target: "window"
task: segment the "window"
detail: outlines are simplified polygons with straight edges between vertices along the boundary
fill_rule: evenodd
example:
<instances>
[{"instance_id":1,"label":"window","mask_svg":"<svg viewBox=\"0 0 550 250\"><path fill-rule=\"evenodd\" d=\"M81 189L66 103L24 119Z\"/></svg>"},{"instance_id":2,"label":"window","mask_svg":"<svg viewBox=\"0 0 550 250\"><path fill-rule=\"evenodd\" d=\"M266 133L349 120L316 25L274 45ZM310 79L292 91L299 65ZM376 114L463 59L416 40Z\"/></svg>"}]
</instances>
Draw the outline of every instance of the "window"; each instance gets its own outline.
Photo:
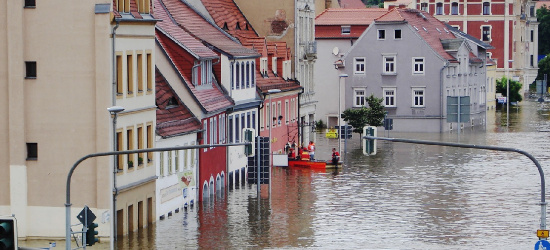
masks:
<instances>
[{"instance_id":1,"label":"window","mask_svg":"<svg viewBox=\"0 0 550 250\"><path fill-rule=\"evenodd\" d=\"M396 89L394 88L384 88L383 91L384 106L387 107L396 107L395 98Z\"/></svg>"},{"instance_id":2,"label":"window","mask_svg":"<svg viewBox=\"0 0 550 250\"><path fill-rule=\"evenodd\" d=\"M282 109L280 100L277 104L277 122L279 126L281 125L282 113Z\"/></svg>"},{"instance_id":3,"label":"window","mask_svg":"<svg viewBox=\"0 0 550 250\"><path fill-rule=\"evenodd\" d=\"M130 55L127 55L127 69L126 73L127 81L127 94L129 95L133 95L134 90L133 73L133 57L130 53Z\"/></svg>"},{"instance_id":4,"label":"window","mask_svg":"<svg viewBox=\"0 0 550 250\"><path fill-rule=\"evenodd\" d=\"M490 2L483 2L482 9L482 14L485 15L490 15Z\"/></svg>"},{"instance_id":5,"label":"window","mask_svg":"<svg viewBox=\"0 0 550 250\"><path fill-rule=\"evenodd\" d=\"M260 71L263 77L267 77L267 71L268 67L267 58L260 58Z\"/></svg>"},{"instance_id":6,"label":"window","mask_svg":"<svg viewBox=\"0 0 550 250\"><path fill-rule=\"evenodd\" d=\"M264 109L265 111L265 126L267 129L270 125L270 105L271 104L267 103Z\"/></svg>"},{"instance_id":7,"label":"window","mask_svg":"<svg viewBox=\"0 0 550 250\"><path fill-rule=\"evenodd\" d=\"M179 156L180 152L181 151L177 150L174 152L175 158L175 171L176 173L179 172Z\"/></svg>"},{"instance_id":8,"label":"window","mask_svg":"<svg viewBox=\"0 0 550 250\"><path fill-rule=\"evenodd\" d=\"M37 150L37 143L26 143L27 149L27 160L37 160L37 155L38 157Z\"/></svg>"},{"instance_id":9,"label":"window","mask_svg":"<svg viewBox=\"0 0 550 250\"><path fill-rule=\"evenodd\" d=\"M395 56L383 56L383 74L394 74L396 73L395 62Z\"/></svg>"},{"instance_id":10,"label":"window","mask_svg":"<svg viewBox=\"0 0 550 250\"><path fill-rule=\"evenodd\" d=\"M201 61L200 71L201 73L200 84L203 85L208 85L212 84L212 61L210 60L205 60Z\"/></svg>"},{"instance_id":11,"label":"window","mask_svg":"<svg viewBox=\"0 0 550 250\"><path fill-rule=\"evenodd\" d=\"M287 100L285 100L285 124L289 124L289 101Z\"/></svg>"},{"instance_id":12,"label":"window","mask_svg":"<svg viewBox=\"0 0 550 250\"><path fill-rule=\"evenodd\" d=\"M147 83L147 90L148 92L153 90L153 77L152 68L153 70L152 64L152 60L151 53L147 53L146 56L146 61L147 59L146 66L146 76L145 76Z\"/></svg>"},{"instance_id":13,"label":"window","mask_svg":"<svg viewBox=\"0 0 550 250\"><path fill-rule=\"evenodd\" d=\"M141 53L138 53L137 56L137 85L138 93L142 93L144 89L143 83L144 85L143 78L143 57Z\"/></svg>"},{"instance_id":14,"label":"window","mask_svg":"<svg viewBox=\"0 0 550 250\"><path fill-rule=\"evenodd\" d=\"M256 80L255 75L256 74L255 67L255 63L253 62L251 62L251 87L254 87L255 85L255 78Z\"/></svg>"},{"instance_id":15,"label":"window","mask_svg":"<svg viewBox=\"0 0 550 250\"><path fill-rule=\"evenodd\" d=\"M256 129L255 124L256 124L255 120L256 122L255 118L256 120L256 112L254 111L252 112L251 123L251 127L255 129Z\"/></svg>"},{"instance_id":16,"label":"window","mask_svg":"<svg viewBox=\"0 0 550 250\"><path fill-rule=\"evenodd\" d=\"M412 58L413 62L413 74L424 74L424 58Z\"/></svg>"},{"instance_id":17,"label":"window","mask_svg":"<svg viewBox=\"0 0 550 250\"><path fill-rule=\"evenodd\" d=\"M453 2L451 5L451 15L458 15L459 13L459 6L457 2Z\"/></svg>"},{"instance_id":18,"label":"window","mask_svg":"<svg viewBox=\"0 0 550 250\"><path fill-rule=\"evenodd\" d=\"M121 131L119 132L117 132L116 135L117 151L123 151L123 135ZM123 163L124 155L122 154L117 156L117 170L122 171L124 166L124 161Z\"/></svg>"},{"instance_id":19,"label":"window","mask_svg":"<svg viewBox=\"0 0 550 250\"><path fill-rule=\"evenodd\" d=\"M412 88L413 96L413 101L412 106L415 107L423 107L425 106L424 101L424 89L414 88L413 90Z\"/></svg>"},{"instance_id":20,"label":"window","mask_svg":"<svg viewBox=\"0 0 550 250\"><path fill-rule=\"evenodd\" d=\"M394 31L394 39L398 40L402 38L402 34L401 29L397 29L395 30Z\"/></svg>"},{"instance_id":21,"label":"window","mask_svg":"<svg viewBox=\"0 0 550 250\"><path fill-rule=\"evenodd\" d=\"M134 148L134 137L133 130L132 128L128 128L126 132L127 132L127 141L126 150L133 150ZM133 168L134 166L135 161L134 160L134 154L128 154L128 158L127 162L128 164L128 168Z\"/></svg>"},{"instance_id":22,"label":"window","mask_svg":"<svg viewBox=\"0 0 550 250\"><path fill-rule=\"evenodd\" d=\"M421 10L424 11L429 12L428 5L428 3L421 3Z\"/></svg>"},{"instance_id":23,"label":"window","mask_svg":"<svg viewBox=\"0 0 550 250\"><path fill-rule=\"evenodd\" d=\"M363 57L359 57L361 58L354 58L354 66L355 64L354 70L354 74L359 75L364 75L365 73L365 58Z\"/></svg>"},{"instance_id":24,"label":"window","mask_svg":"<svg viewBox=\"0 0 550 250\"><path fill-rule=\"evenodd\" d=\"M244 89L245 87L246 81L245 83L246 79L246 74L245 76L246 71L246 67L244 62L241 62L241 89ZM266 70L267 72L267 67Z\"/></svg>"},{"instance_id":25,"label":"window","mask_svg":"<svg viewBox=\"0 0 550 250\"><path fill-rule=\"evenodd\" d=\"M27 61L25 62L26 70L25 78L29 78L33 79L37 77L37 65L36 61Z\"/></svg>"},{"instance_id":26,"label":"window","mask_svg":"<svg viewBox=\"0 0 550 250\"><path fill-rule=\"evenodd\" d=\"M277 125L276 117L277 111L277 106L273 101L271 104L271 109L270 118L272 122L271 124L273 128L274 127Z\"/></svg>"},{"instance_id":27,"label":"window","mask_svg":"<svg viewBox=\"0 0 550 250\"><path fill-rule=\"evenodd\" d=\"M491 40L491 27L489 26L482 26L482 41L486 42L490 42Z\"/></svg>"},{"instance_id":28,"label":"window","mask_svg":"<svg viewBox=\"0 0 550 250\"><path fill-rule=\"evenodd\" d=\"M167 158L168 162L168 175L171 175L172 173L172 151L169 151L167 152L168 156Z\"/></svg>"},{"instance_id":29,"label":"window","mask_svg":"<svg viewBox=\"0 0 550 250\"><path fill-rule=\"evenodd\" d=\"M444 14L443 7L443 3L439 2L440 3L436 3L436 15L442 15Z\"/></svg>"},{"instance_id":30,"label":"window","mask_svg":"<svg viewBox=\"0 0 550 250\"><path fill-rule=\"evenodd\" d=\"M116 85L116 94L118 95L122 95L123 88L122 83L122 57L121 55L117 55L116 58L116 68L117 72Z\"/></svg>"},{"instance_id":31,"label":"window","mask_svg":"<svg viewBox=\"0 0 550 250\"><path fill-rule=\"evenodd\" d=\"M150 13L150 9L149 2L151 1L147 0L137 0L138 9L139 13L146 13L146 14Z\"/></svg>"},{"instance_id":32,"label":"window","mask_svg":"<svg viewBox=\"0 0 550 250\"><path fill-rule=\"evenodd\" d=\"M248 61L246 64L246 87L249 88L250 88L250 64Z\"/></svg>"},{"instance_id":33,"label":"window","mask_svg":"<svg viewBox=\"0 0 550 250\"><path fill-rule=\"evenodd\" d=\"M378 32L378 40L385 40L385 30L383 29L379 29Z\"/></svg>"},{"instance_id":34,"label":"window","mask_svg":"<svg viewBox=\"0 0 550 250\"><path fill-rule=\"evenodd\" d=\"M229 116L228 119L228 129L229 133L228 137L229 143L233 143L234 142L233 137L233 116Z\"/></svg>"},{"instance_id":35,"label":"window","mask_svg":"<svg viewBox=\"0 0 550 250\"><path fill-rule=\"evenodd\" d=\"M354 92L354 107L360 107L365 106L365 89L355 89Z\"/></svg>"},{"instance_id":36,"label":"window","mask_svg":"<svg viewBox=\"0 0 550 250\"><path fill-rule=\"evenodd\" d=\"M153 148L153 134L152 125L147 125L146 131L147 135L147 148ZM152 162L153 156L153 152L148 152L147 155L147 163Z\"/></svg>"},{"instance_id":37,"label":"window","mask_svg":"<svg viewBox=\"0 0 550 250\"><path fill-rule=\"evenodd\" d=\"M143 127L141 126L140 125L137 129L137 143L138 149L143 149L144 145L143 136ZM144 153L139 153L138 156L138 166L139 166L143 165Z\"/></svg>"},{"instance_id":38,"label":"window","mask_svg":"<svg viewBox=\"0 0 550 250\"><path fill-rule=\"evenodd\" d=\"M159 176L164 176L164 153L166 152L161 152L159 153L160 155L160 163Z\"/></svg>"},{"instance_id":39,"label":"window","mask_svg":"<svg viewBox=\"0 0 550 250\"><path fill-rule=\"evenodd\" d=\"M341 26L341 34L344 35L349 35L351 32L351 27L349 26Z\"/></svg>"},{"instance_id":40,"label":"window","mask_svg":"<svg viewBox=\"0 0 550 250\"><path fill-rule=\"evenodd\" d=\"M34 0L25 0L25 4L24 7L27 8L32 8L36 7L36 1Z\"/></svg>"},{"instance_id":41,"label":"window","mask_svg":"<svg viewBox=\"0 0 550 250\"><path fill-rule=\"evenodd\" d=\"M240 117L239 115L235 115L235 141L236 143L240 142L240 135L239 131L240 127Z\"/></svg>"},{"instance_id":42,"label":"window","mask_svg":"<svg viewBox=\"0 0 550 250\"><path fill-rule=\"evenodd\" d=\"M530 55L530 66L533 67L534 65L534 55Z\"/></svg>"},{"instance_id":43,"label":"window","mask_svg":"<svg viewBox=\"0 0 550 250\"><path fill-rule=\"evenodd\" d=\"M534 30L531 30L530 33L530 42L534 42Z\"/></svg>"},{"instance_id":44,"label":"window","mask_svg":"<svg viewBox=\"0 0 550 250\"><path fill-rule=\"evenodd\" d=\"M235 77L236 77L235 80L235 84L237 89L241 88L240 87L240 63L237 62L236 64Z\"/></svg>"}]
</instances>

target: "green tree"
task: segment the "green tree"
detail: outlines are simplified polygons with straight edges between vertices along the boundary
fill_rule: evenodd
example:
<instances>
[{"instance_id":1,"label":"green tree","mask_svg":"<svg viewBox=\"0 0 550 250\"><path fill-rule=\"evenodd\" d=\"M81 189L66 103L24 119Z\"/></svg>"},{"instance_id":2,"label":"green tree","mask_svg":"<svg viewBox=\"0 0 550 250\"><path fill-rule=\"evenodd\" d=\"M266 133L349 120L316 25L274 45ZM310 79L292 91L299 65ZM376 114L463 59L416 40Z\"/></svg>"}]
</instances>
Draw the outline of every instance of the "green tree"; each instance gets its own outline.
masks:
<instances>
[{"instance_id":1,"label":"green tree","mask_svg":"<svg viewBox=\"0 0 550 250\"><path fill-rule=\"evenodd\" d=\"M539 69L538 70L537 80L544 80L544 76L546 73L548 78L550 75L550 57L547 55L544 59L540 60L538 64Z\"/></svg>"},{"instance_id":2,"label":"green tree","mask_svg":"<svg viewBox=\"0 0 550 250\"><path fill-rule=\"evenodd\" d=\"M370 95L366 100L368 107L364 106L360 108L354 108L346 109L342 114L342 118L345 122L353 127L353 132L357 133L362 134L364 126L368 125L377 127L383 125L383 120L385 115L384 106L382 105L383 99L374 97L374 95Z\"/></svg>"},{"instance_id":3,"label":"green tree","mask_svg":"<svg viewBox=\"0 0 550 250\"><path fill-rule=\"evenodd\" d=\"M538 9L536 14L539 22L538 29L538 55L546 55L550 54L550 43L547 42L550 41L550 10L547 5L543 5L540 9Z\"/></svg>"},{"instance_id":4,"label":"green tree","mask_svg":"<svg viewBox=\"0 0 550 250\"><path fill-rule=\"evenodd\" d=\"M510 98L508 98L509 103L510 102L518 102L522 101L522 96L520 92L522 88L522 84L517 81L511 80L510 78L509 85L510 83L509 88ZM500 93L503 95L501 96L506 96L507 88L507 78L503 76L501 79L497 79L496 92L496 93Z\"/></svg>"}]
</instances>

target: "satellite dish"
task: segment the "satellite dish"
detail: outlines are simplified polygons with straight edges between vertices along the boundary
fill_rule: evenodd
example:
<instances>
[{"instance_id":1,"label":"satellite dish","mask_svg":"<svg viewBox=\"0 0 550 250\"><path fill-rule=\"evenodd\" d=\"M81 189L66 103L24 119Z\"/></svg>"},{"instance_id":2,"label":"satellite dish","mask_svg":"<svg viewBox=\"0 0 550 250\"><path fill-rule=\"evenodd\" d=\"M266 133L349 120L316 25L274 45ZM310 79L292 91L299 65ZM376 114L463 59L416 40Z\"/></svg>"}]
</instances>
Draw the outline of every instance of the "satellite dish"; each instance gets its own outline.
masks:
<instances>
[{"instance_id":1,"label":"satellite dish","mask_svg":"<svg viewBox=\"0 0 550 250\"><path fill-rule=\"evenodd\" d=\"M338 47L334 47L332 53L334 54L332 55L336 55L335 56L339 54L339 48Z\"/></svg>"}]
</instances>

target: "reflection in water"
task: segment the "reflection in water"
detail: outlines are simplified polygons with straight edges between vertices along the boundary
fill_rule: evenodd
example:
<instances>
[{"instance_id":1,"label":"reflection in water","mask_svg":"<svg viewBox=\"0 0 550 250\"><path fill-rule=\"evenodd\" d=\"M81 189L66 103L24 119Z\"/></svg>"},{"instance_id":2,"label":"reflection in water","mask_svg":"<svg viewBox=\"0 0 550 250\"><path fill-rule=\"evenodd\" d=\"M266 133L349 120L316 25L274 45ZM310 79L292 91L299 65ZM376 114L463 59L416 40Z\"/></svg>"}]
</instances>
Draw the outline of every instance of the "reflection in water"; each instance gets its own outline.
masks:
<instances>
[{"instance_id":1,"label":"reflection in water","mask_svg":"<svg viewBox=\"0 0 550 250\"><path fill-rule=\"evenodd\" d=\"M275 248L386 249L487 249L491 248L530 249L537 240L535 232L539 227L540 209L538 205L540 194L540 179L534 164L524 156L513 153L388 142L378 142L378 155L367 157L362 155L358 134L348 141L345 167L338 172L301 169L273 168L272 192L271 197L265 184L258 199L255 185L246 185L230 191L212 201L200 204L157 223L155 228L143 233L137 233L123 239L118 249L143 249L147 248L168 249L198 248L209 249ZM550 165L548 135L550 128L548 104L525 102L519 108L511 107L510 126L506 129L506 110L489 111L487 132L467 129L459 135L455 133L433 134L390 133L394 137L512 147L522 149L534 155L545 169ZM324 138L322 134L317 134L317 159L330 159L330 148L337 147L337 140Z\"/></svg>"}]
</instances>

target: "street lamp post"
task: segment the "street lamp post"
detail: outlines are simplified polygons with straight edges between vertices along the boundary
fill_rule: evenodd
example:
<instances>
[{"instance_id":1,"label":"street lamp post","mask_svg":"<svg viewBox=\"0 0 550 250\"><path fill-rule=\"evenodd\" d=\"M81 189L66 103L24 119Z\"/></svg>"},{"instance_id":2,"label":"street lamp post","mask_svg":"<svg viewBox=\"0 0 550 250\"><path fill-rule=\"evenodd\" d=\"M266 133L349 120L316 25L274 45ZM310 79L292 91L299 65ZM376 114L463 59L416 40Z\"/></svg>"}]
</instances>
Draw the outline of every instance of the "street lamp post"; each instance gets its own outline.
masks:
<instances>
[{"instance_id":1,"label":"street lamp post","mask_svg":"<svg viewBox=\"0 0 550 250\"><path fill-rule=\"evenodd\" d=\"M269 126L269 179L271 179L272 156L272 145L271 147L272 141L272 128L274 124L273 117L272 119L273 113L272 96L273 94L281 92L281 90L279 89L269 89L267 94L269 95L269 108L270 106L269 113L269 120L271 120ZM271 195L271 181L269 181L269 192ZM258 180L258 185L260 185L260 180Z\"/></svg>"},{"instance_id":2,"label":"street lamp post","mask_svg":"<svg viewBox=\"0 0 550 250\"><path fill-rule=\"evenodd\" d=\"M117 163L117 155L113 155L113 165L112 188L112 201L111 232L110 239L111 249L114 249L114 242L116 239L116 197L118 192L116 186ZM125 110L125 108L120 106L113 106L113 107L106 108L113 117L112 123L113 141L113 151L117 151L118 148L116 134L116 124L118 113L119 113Z\"/></svg>"},{"instance_id":3,"label":"street lamp post","mask_svg":"<svg viewBox=\"0 0 550 250\"><path fill-rule=\"evenodd\" d=\"M338 136L338 152L341 156L342 155L341 148L341 130L342 132L341 123L341 79L343 78L347 78L348 76L348 74L340 74L339 76L338 87L339 91L338 106L338 129L339 127Z\"/></svg>"},{"instance_id":4,"label":"street lamp post","mask_svg":"<svg viewBox=\"0 0 550 250\"><path fill-rule=\"evenodd\" d=\"M506 90L507 95L506 99L507 103L506 105L507 109L507 121L506 126L509 127L509 105L511 98L510 100L509 91L509 63L511 63L514 61L512 60L508 60L506 67L507 86Z\"/></svg>"}]
</instances>

